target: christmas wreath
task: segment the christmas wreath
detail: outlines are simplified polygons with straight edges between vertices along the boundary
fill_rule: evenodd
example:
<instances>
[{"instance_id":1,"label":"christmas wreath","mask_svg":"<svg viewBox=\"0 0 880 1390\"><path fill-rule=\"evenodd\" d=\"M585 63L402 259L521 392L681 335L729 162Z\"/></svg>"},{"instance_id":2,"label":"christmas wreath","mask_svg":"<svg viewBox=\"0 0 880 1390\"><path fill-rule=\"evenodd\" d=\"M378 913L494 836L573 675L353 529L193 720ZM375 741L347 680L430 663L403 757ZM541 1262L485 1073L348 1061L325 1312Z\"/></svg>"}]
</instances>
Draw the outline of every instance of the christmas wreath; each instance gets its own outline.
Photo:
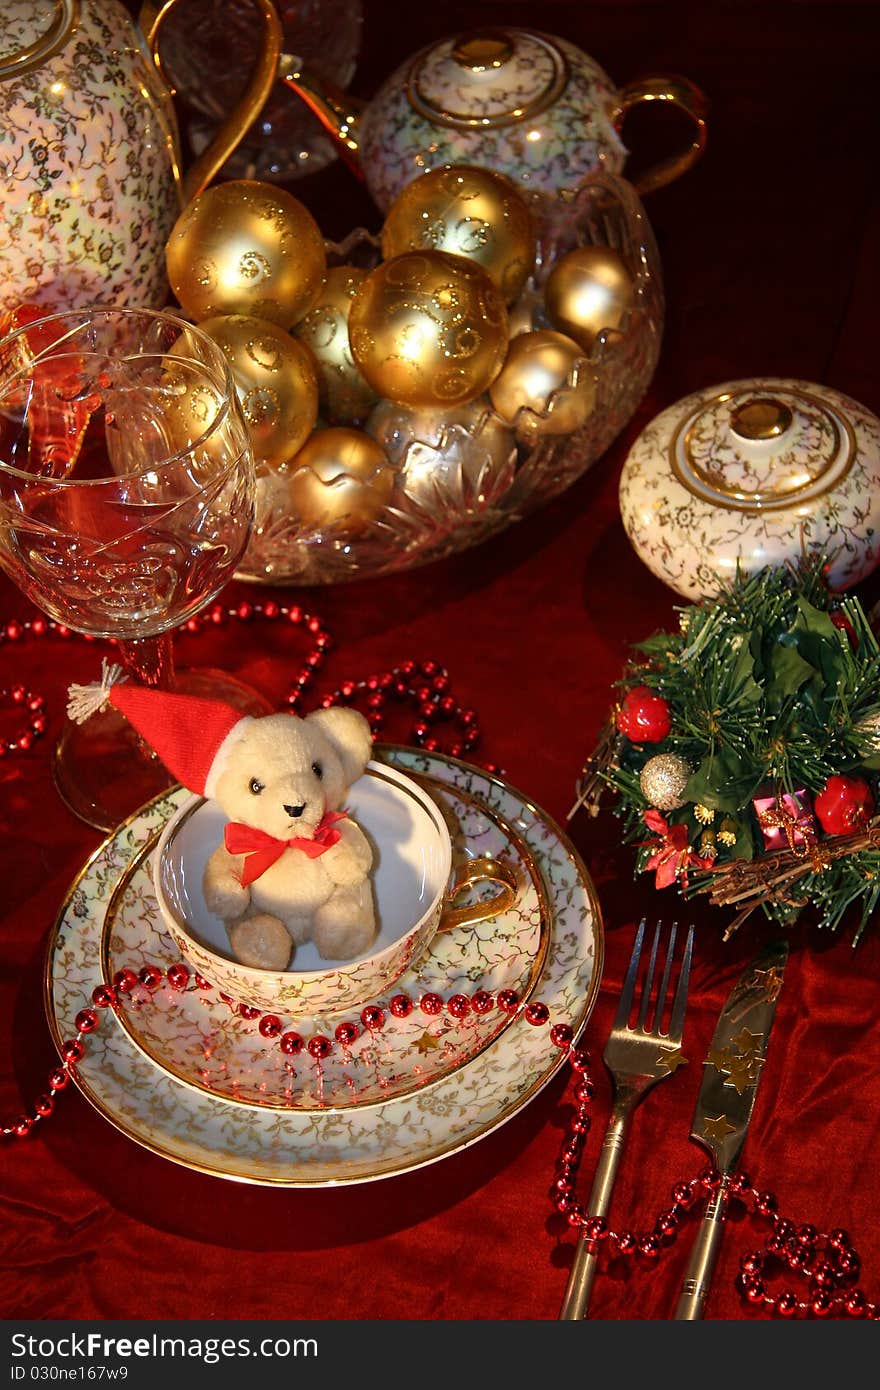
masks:
<instances>
[{"instance_id":1,"label":"christmas wreath","mask_svg":"<svg viewBox=\"0 0 880 1390\"><path fill-rule=\"evenodd\" d=\"M604 789L614 791L626 841L637 843L636 872L653 871L658 888L676 884L685 897L704 892L714 904L736 909L725 938L758 906L774 922L788 926L808 906L815 910L818 926L834 931L852 911L857 942L880 896L880 694L880 645L857 598L830 593L820 560L794 567L765 569L750 577L739 573L720 594L680 609L680 631L659 632L636 646L617 686L618 698L580 780L578 803L596 815Z\"/></svg>"}]
</instances>

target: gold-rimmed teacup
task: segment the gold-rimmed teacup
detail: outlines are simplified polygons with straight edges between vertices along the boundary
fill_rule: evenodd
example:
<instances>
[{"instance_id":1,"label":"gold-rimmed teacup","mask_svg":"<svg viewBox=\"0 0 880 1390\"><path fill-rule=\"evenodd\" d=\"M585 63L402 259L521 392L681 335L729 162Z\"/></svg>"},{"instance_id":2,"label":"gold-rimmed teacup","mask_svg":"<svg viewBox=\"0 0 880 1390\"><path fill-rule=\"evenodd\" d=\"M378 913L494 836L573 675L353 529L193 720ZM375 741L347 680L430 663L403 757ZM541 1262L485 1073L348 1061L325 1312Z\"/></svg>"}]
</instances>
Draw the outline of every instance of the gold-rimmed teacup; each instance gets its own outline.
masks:
<instances>
[{"instance_id":1,"label":"gold-rimmed teacup","mask_svg":"<svg viewBox=\"0 0 880 1390\"><path fill-rule=\"evenodd\" d=\"M205 864L222 839L226 816L217 803L198 796L191 797L169 821L158 843L153 866L154 887L165 927L190 966L235 1001L292 1018L332 1014L380 996L426 952L437 931L462 930L507 911L517 899L518 885L513 869L500 860L477 856L454 865L449 831L439 806L416 781L396 769L371 761L366 772L351 788L346 806L374 847L372 880L378 934L368 951L348 961L322 960L312 942L297 946L290 968L280 971L245 966L233 958L224 922L206 908L202 886ZM487 896L481 885L495 885Z\"/></svg>"}]
</instances>

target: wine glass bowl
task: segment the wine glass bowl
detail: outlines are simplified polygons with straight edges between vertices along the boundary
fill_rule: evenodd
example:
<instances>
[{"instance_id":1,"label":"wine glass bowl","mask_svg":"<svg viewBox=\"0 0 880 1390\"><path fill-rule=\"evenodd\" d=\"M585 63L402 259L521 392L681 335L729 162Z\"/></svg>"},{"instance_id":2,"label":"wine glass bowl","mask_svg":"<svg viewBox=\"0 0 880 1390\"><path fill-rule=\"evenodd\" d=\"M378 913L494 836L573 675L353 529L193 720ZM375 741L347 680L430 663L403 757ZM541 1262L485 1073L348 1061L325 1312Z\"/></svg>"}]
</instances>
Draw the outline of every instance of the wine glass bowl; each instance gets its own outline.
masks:
<instances>
[{"instance_id":1,"label":"wine glass bowl","mask_svg":"<svg viewBox=\"0 0 880 1390\"><path fill-rule=\"evenodd\" d=\"M217 672L175 682L169 633L211 601L233 575L248 543L253 519L255 475L249 439L225 356L212 339L172 313L96 306L28 320L0 342L0 566L36 605L58 622L78 632L116 641L121 661L143 682L228 697ZM117 747L121 784L112 797L105 780L114 743L122 736L119 717L111 712L79 730L69 727L56 758L56 776L63 798L84 818L107 829L171 779L131 734ZM247 705L240 686L236 703ZM147 782L135 776L135 761Z\"/></svg>"}]
</instances>

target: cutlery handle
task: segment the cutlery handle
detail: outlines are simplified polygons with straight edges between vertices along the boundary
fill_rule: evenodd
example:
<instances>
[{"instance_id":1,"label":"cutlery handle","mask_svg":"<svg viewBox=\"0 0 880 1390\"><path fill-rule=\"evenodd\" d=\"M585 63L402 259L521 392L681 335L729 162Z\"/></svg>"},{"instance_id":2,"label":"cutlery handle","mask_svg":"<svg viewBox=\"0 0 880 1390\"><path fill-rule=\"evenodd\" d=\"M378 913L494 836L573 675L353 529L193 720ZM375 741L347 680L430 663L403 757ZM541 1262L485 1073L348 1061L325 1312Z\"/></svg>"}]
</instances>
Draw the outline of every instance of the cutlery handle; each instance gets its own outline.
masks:
<instances>
[{"instance_id":1,"label":"cutlery handle","mask_svg":"<svg viewBox=\"0 0 880 1390\"><path fill-rule=\"evenodd\" d=\"M589 1199L588 1215L605 1216L609 1208L614 1185L629 1126L629 1112L613 1112L603 1142ZM594 1244L580 1234L563 1302L558 1320L580 1320L586 1316L596 1272L598 1256Z\"/></svg>"},{"instance_id":2,"label":"cutlery handle","mask_svg":"<svg viewBox=\"0 0 880 1390\"><path fill-rule=\"evenodd\" d=\"M728 1175L722 1175L719 1187L708 1202L686 1270L674 1316L676 1320L698 1320L702 1318L723 1234L728 1204Z\"/></svg>"}]
</instances>

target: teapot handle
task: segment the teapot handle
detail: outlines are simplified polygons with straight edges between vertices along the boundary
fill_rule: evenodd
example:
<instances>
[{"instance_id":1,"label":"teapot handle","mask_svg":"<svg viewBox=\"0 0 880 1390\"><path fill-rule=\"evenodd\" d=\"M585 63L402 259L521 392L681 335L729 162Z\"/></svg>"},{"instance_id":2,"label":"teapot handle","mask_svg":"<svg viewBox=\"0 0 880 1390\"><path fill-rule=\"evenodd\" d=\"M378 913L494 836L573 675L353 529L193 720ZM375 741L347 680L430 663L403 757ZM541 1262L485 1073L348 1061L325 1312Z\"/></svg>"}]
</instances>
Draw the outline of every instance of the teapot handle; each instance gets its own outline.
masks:
<instances>
[{"instance_id":1,"label":"teapot handle","mask_svg":"<svg viewBox=\"0 0 880 1390\"><path fill-rule=\"evenodd\" d=\"M697 86L684 77L653 75L627 83L617 94L617 105L612 113L612 122L619 135L628 112L642 102L669 102L685 113L694 124L694 134L690 146L654 165L633 182L639 194L655 190L676 179L692 166L704 152L707 136L706 117L708 104L705 95Z\"/></svg>"},{"instance_id":2,"label":"teapot handle","mask_svg":"<svg viewBox=\"0 0 880 1390\"><path fill-rule=\"evenodd\" d=\"M263 108L276 78L282 45L282 28L273 0L251 0L263 26L260 52L246 86L238 101L209 144L181 178L181 193L185 204L198 195L210 182L243 138ZM145 0L140 9L139 24L160 75L164 76L158 46L159 29L178 0Z\"/></svg>"}]
</instances>

